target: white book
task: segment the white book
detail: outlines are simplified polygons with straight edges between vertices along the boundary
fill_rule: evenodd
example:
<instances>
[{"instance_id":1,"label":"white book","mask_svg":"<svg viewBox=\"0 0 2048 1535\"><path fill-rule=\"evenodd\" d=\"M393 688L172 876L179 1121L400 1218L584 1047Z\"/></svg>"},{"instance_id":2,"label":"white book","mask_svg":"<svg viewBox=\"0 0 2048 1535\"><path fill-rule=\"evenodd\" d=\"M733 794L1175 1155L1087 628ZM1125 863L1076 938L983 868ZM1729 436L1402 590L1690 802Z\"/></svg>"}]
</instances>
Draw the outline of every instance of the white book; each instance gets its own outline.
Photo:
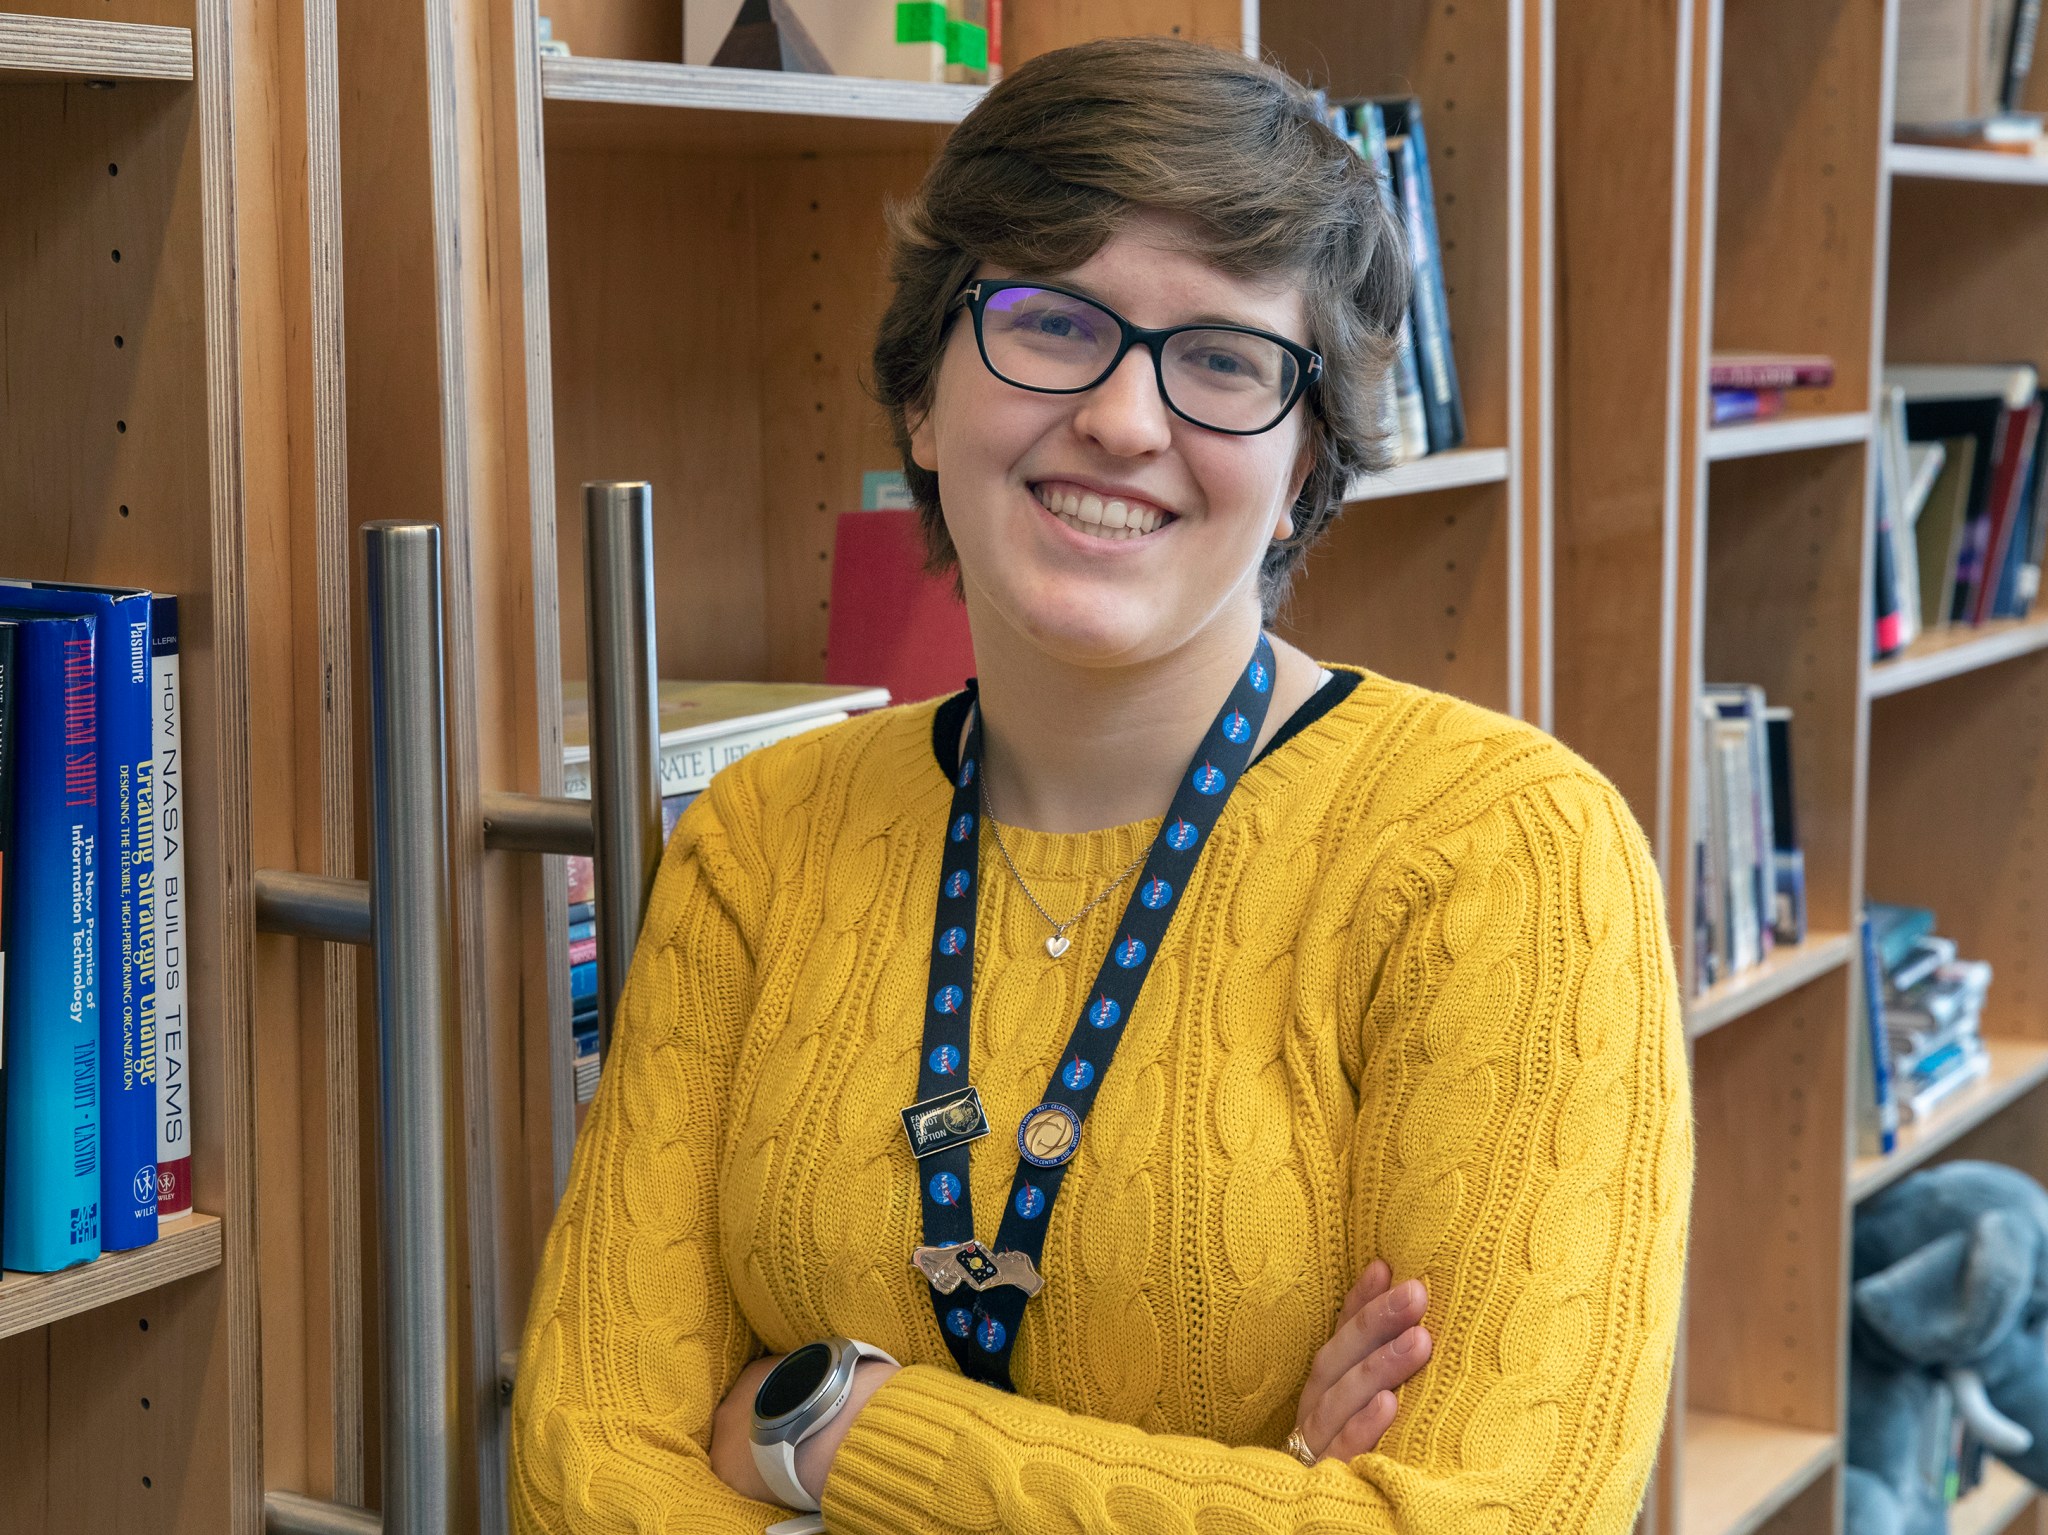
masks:
<instances>
[{"instance_id":1,"label":"white book","mask_svg":"<svg viewBox=\"0 0 2048 1535\"><path fill-rule=\"evenodd\" d=\"M2027 364L1888 364L1883 371L1883 384L1901 388L1910 401L2000 397L2011 409L2023 409L2034 401L2039 388L2037 369Z\"/></svg>"},{"instance_id":2,"label":"white book","mask_svg":"<svg viewBox=\"0 0 2048 1535\"><path fill-rule=\"evenodd\" d=\"M1902 1100L1903 1117L1910 1122L1923 1122L1944 1102L1966 1087L1989 1075L1990 1057L1979 1043L1977 1050L1950 1072Z\"/></svg>"},{"instance_id":3,"label":"white book","mask_svg":"<svg viewBox=\"0 0 2048 1535\"><path fill-rule=\"evenodd\" d=\"M177 598L161 594L152 596L150 620L150 678L154 760L156 1013L158 1073L157 1207L159 1219L181 1213L192 1207L188 997L189 993L185 890L179 646Z\"/></svg>"}]
</instances>

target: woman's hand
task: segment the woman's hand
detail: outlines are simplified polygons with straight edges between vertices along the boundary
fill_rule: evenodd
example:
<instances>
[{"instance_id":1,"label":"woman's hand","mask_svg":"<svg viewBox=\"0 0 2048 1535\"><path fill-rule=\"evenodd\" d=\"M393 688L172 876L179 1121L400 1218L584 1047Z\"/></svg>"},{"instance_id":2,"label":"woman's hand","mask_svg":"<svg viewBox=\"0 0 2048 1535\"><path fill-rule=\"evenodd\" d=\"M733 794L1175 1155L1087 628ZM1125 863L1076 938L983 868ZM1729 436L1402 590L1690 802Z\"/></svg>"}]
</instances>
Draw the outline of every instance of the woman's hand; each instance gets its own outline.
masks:
<instances>
[{"instance_id":1,"label":"woman's hand","mask_svg":"<svg viewBox=\"0 0 2048 1535\"><path fill-rule=\"evenodd\" d=\"M1375 1259L1364 1271L1347 1296L1331 1338L1316 1355L1295 1419L1302 1437L1319 1457L1347 1460L1374 1449L1396 1414L1396 1389L1414 1375L1430 1357L1433 1340L1420 1324L1428 1303L1425 1288L1418 1279L1390 1287L1391 1270L1383 1260Z\"/></svg>"},{"instance_id":2,"label":"woman's hand","mask_svg":"<svg viewBox=\"0 0 2048 1535\"><path fill-rule=\"evenodd\" d=\"M714 1473L734 1491L758 1501L774 1504L781 1501L762 1478L753 1459L750 1434L753 1402L762 1382L784 1356L769 1355L753 1361L742 1372L714 1414L709 1460ZM864 1404L899 1368L879 1360L863 1359L857 1365L847 1401L831 1421L796 1448L796 1475L802 1486L820 1498L834 1455Z\"/></svg>"}]
</instances>

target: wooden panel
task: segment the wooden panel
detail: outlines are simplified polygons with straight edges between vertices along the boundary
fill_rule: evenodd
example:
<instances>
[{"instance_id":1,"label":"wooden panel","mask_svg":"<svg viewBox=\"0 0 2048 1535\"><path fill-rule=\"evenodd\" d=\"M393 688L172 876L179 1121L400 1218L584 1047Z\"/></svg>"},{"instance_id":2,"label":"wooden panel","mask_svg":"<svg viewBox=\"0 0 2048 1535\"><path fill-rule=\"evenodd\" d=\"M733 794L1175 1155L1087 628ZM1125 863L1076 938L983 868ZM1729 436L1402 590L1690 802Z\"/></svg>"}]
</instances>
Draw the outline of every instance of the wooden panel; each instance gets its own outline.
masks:
<instances>
[{"instance_id":1,"label":"wooden panel","mask_svg":"<svg viewBox=\"0 0 2048 1535\"><path fill-rule=\"evenodd\" d=\"M1798 824L1806 859L1809 919L1814 928L1844 931L1853 926L1856 903L1849 886L1853 843L1859 696L1859 658L1863 642L1864 453L1858 446L1717 464L1712 473L1703 664L1707 683L1759 683L1771 703L1791 707Z\"/></svg>"},{"instance_id":2,"label":"wooden panel","mask_svg":"<svg viewBox=\"0 0 2048 1535\"><path fill-rule=\"evenodd\" d=\"M567 43L574 54L593 57L680 63L683 58L683 0L541 0L537 11L551 20L554 39Z\"/></svg>"},{"instance_id":3,"label":"wooden panel","mask_svg":"<svg viewBox=\"0 0 2048 1535\"><path fill-rule=\"evenodd\" d=\"M1883 0L1827 0L1788 7L1773 0L1727 0L1723 22L1719 165L1712 337L1715 348L1821 352L1836 358L1836 381L1829 389L1797 392L1795 409L1820 413L1869 409L1873 276L1882 178L1880 109L1885 15Z\"/></svg>"},{"instance_id":4,"label":"wooden panel","mask_svg":"<svg viewBox=\"0 0 2048 1535\"><path fill-rule=\"evenodd\" d=\"M1687 1400L1691 1408L1825 1432L1836 1430L1847 1221L1843 1195L1844 1095L1849 988L1846 970L1836 970L1758 1012L1697 1041L1694 1072L1698 1151L1688 1291Z\"/></svg>"},{"instance_id":5,"label":"wooden panel","mask_svg":"<svg viewBox=\"0 0 2048 1535\"><path fill-rule=\"evenodd\" d=\"M1004 12L1003 58L1008 68L1038 54L1098 37L1158 34L1185 37L1229 47L1247 46L1247 18L1259 18L1259 0L1034 0L1028 4L1006 4Z\"/></svg>"},{"instance_id":6,"label":"wooden panel","mask_svg":"<svg viewBox=\"0 0 2048 1535\"><path fill-rule=\"evenodd\" d=\"M1389 676L1440 689L1504 711L1508 708L1508 533L1503 485L1484 485L1367 503L1350 509L1308 557L1281 616L1278 630L1322 660L1362 665Z\"/></svg>"},{"instance_id":7,"label":"wooden panel","mask_svg":"<svg viewBox=\"0 0 2048 1535\"><path fill-rule=\"evenodd\" d=\"M42 1535L53 1528L49 1499L49 1332L43 1329L0 1339L0 1435L9 1447L6 1475L0 1477L0 1535Z\"/></svg>"},{"instance_id":8,"label":"wooden panel","mask_svg":"<svg viewBox=\"0 0 2048 1535\"><path fill-rule=\"evenodd\" d=\"M1421 101L1429 145L1454 351L1472 446L1502 446L1508 441L1512 289L1510 254L1521 204L1511 201L1511 101L1519 99L1511 46L1511 0L1469 0L1457 5L1361 7L1344 0L1269 0L1260 11L1261 45L1289 70L1339 96L1413 94Z\"/></svg>"},{"instance_id":9,"label":"wooden panel","mask_svg":"<svg viewBox=\"0 0 2048 1535\"><path fill-rule=\"evenodd\" d=\"M1673 325L1684 277L1671 227L1682 191L1685 144L1679 137L1688 56L1668 5L1649 0L1618 0L1602 5L1562 5L1558 12L1556 429L1554 729L1618 784L1641 823L1658 833L1671 628L1675 620L1665 599L1666 563L1671 554L1676 438L1669 407L1680 362Z\"/></svg>"},{"instance_id":10,"label":"wooden panel","mask_svg":"<svg viewBox=\"0 0 2048 1535\"><path fill-rule=\"evenodd\" d=\"M92 1263L51 1274L0 1273L0 1337L23 1332L133 1296L142 1295L165 1284L218 1266L223 1252L219 1219L205 1214L189 1213L163 1221L158 1241L147 1246L106 1255Z\"/></svg>"},{"instance_id":11,"label":"wooden panel","mask_svg":"<svg viewBox=\"0 0 2048 1535\"><path fill-rule=\"evenodd\" d=\"M1990 1071L1977 1082L1953 1092L1926 1120L1901 1125L1893 1153L1856 1158L1852 1166L1848 1197L1859 1202L1918 1166L1962 1156L2005 1162L2048 1181L2048 1142L2042 1121L2048 1098L2035 1092L2048 1078L2048 1047L2037 1040L2011 1038L1999 1033L2003 1021L1994 1007L1987 1010L1985 1044L1990 1057Z\"/></svg>"},{"instance_id":12,"label":"wooden panel","mask_svg":"<svg viewBox=\"0 0 2048 1535\"><path fill-rule=\"evenodd\" d=\"M195 24L195 0L8 0L8 10L21 14L104 22L143 24L192 28Z\"/></svg>"},{"instance_id":13,"label":"wooden panel","mask_svg":"<svg viewBox=\"0 0 2048 1535\"><path fill-rule=\"evenodd\" d=\"M822 679L835 514L860 508L862 471L901 468L882 410L864 388L877 326L890 295L880 211L887 198L902 198L914 190L929 160L923 152L893 156L762 161L757 219L761 233L756 269L762 416L760 431L768 676L789 680Z\"/></svg>"},{"instance_id":14,"label":"wooden panel","mask_svg":"<svg viewBox=\"0 0 2048 1535\"><path fill-rule=\"evenodd\" d=\"M1832 1434L1691 1409L1683 1417L1684 1471L1678 1510L1678 1535L1748 1535L1826 1474L1838 1455L1837 1440Z\"/></svg>"},{"instance_id":15,"label":"wooden panel","mask_svg":"<svg viewBox=\"0 0 2048 1535\"><path fill-rule=\"evenodd\" d=\"M1887 283L1887 354L1892 362L2029 362L2048 365L2048 306L2019 300L2038 291L2041 271L2048 270L2048 199L2039 188L1941 180L1899 179L1893 183L1890 256Z\"/></svg>"},{"instance_id":16,"label":"wooden panel","mask_svg":"<svg viewBox=\"0 0 2048 1535\"><path fill-rule=\"evenodd\" d=\"M1989 960L1995 968L1986 1021L1995 1010L1998 1033L2048 1039L2048 960L2043 953L2043 915L2048 912L2048 889L2044 889L2043 849L2048 847L2048 787L2042 765L2048 758L2048 654L2036 653L1878 701L1872 705L1867 885L1873 899L1930 906L1937 912L1939 931L1954 938L1965 956Z\"/></svg>"}]
</instances>

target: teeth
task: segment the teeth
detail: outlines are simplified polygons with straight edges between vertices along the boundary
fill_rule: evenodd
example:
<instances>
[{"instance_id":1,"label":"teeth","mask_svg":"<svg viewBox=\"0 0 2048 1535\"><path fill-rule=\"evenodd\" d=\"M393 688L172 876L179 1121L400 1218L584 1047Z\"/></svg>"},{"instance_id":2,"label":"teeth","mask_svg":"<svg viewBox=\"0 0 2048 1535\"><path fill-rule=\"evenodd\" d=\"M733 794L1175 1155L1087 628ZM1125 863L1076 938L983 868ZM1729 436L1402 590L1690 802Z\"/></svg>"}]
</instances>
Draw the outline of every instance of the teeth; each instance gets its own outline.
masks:
<instances>
[{"instance_id":1,"label":"teeth","mask_svg":"<svg viewBox=\"0 0 2048 1535\"><path fill-rule=\"evenodd\" d=\"M1139 538L1159 529L1170 519L1162 510L1141 504L1135 505L1116 499L1105 500L1094 493L1058 487L1044 487L1038 493L1041 502L1071 528L1111 542Z\"/></svg>"}]
</instances>

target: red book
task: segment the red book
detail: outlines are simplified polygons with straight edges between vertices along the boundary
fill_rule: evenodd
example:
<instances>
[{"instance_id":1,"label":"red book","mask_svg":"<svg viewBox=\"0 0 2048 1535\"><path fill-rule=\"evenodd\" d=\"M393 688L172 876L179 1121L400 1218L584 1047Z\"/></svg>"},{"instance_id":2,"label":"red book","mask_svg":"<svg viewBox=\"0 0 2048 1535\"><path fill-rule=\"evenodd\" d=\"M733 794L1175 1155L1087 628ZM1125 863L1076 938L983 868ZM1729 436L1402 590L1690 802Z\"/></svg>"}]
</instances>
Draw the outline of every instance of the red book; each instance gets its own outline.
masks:
<instances>
[{"instance_id":1,"label":"red book","mask_svg":"<svg viewBox=\"0 0 2048 1535\"><path fill-rule=\"evenodd\" d=\"M2018 519L2029 464L2036 447L2043 411L2042 403L2038 399L2022 410L2009 411L1994 474L1987 512L1989 523L1985 556L1972 596L1970 623L1983 624L1991 615L2015 523Z\"/></svg>"},{"instance_id":2,"label":"red book","mask_svg":"<svg viewBox=\"0 0 2048 1535\"><path fill-rule=\"evenodd\" d=\"M836 522L826 657L827 683L887 687L893 702L904 703L957 692L975 669L966 611L956 594L954 574L935 575L925 570L925 546L915 510L842 512Z\"/></svg>"},{"instance_id":3,"label":"red book","mask_svg":"<svg viewBox=\"0 0 2048 1535\"><path fill-rule=\"evenodd\" d=\"M1825 356L1763 353L1715 353L1710 362L1709 382L1711 387L1759 390L1826 387L1834 381L1835 367L1831 358Z\"/></svg>"},{"instance_id":4,"label":"red book","mask_svg":"<svg viewBox=\"0 0 2048 1535\"><path fill-rule=\"evenodd\" d=\"M569 964L574 965L594 961L597 957L596 937L573 940L569 946Z\"/></svg>"}]
</instances>

